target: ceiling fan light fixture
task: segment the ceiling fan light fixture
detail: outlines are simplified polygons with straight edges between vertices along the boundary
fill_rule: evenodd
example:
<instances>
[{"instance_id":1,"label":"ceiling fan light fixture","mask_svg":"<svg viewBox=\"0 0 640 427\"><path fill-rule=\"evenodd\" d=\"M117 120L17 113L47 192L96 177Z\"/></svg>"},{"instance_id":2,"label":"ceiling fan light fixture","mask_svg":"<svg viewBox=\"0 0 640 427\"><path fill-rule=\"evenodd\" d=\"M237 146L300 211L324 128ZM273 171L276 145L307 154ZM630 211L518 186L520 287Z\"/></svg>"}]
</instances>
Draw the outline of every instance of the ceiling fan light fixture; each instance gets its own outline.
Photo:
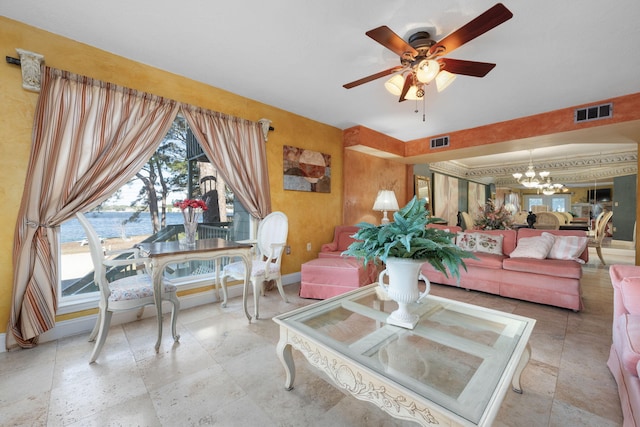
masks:
<instances>
[{"instance_id":1,"label":"ceiling fan light fixture","mask_svg":"<svg viewBox=\"0 0 640 427\"><path fill-rule=\"evenodd\" d=\"M397 96L401 94L404 83L404 76L401 74L396 74L385 82L385 87L392 95Z\"/></svg>"},{"instance_id":2,"label":"ceiling fan light fixture","mask_svg":"<svg viewBox=\"0 0 640 427\"><path fill-rule=\"evenodd\" d=\"M445 70L441 70L438 74L435 79L437 91L441 92L449 86L456 79L456 75Z\"/></svg>"},{"instance_id":3,"label":"ceiling fan light fixture","mask_svg":"<svg viewBox=\"0 0 640 427\"><path fill-rule=\"evenodd\" d=\"M440 71L440 63L435 60L429 60L425 59L418 64L416 68L416 78L422 83L426 84L431 82L437 76Z\"/></svg>"}]
</instances>

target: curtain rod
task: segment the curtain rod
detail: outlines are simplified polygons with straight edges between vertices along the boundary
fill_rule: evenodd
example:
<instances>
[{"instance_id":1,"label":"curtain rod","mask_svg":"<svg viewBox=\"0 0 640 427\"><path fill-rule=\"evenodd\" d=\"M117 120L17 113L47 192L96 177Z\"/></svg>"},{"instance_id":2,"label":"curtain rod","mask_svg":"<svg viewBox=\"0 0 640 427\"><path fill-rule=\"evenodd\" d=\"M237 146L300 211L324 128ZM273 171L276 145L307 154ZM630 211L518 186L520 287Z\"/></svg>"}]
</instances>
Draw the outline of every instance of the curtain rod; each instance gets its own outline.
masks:
<instances>
[{"instance_id":1,"label":"curtain rod","mask_svg":"<svg viewBox=\"0 0 640 427\"><path fill-rule=\"evenodd\" d=\"M20 57L21 58L16 58L9 56L5 57L7 63L20 66L22 70L23 84L23 88L28 90L40 92L41 72L40 68L45 59L43 55L17 48L16 50ZM259 121L262 125L265 138L265 142L268 139L266 134L270 131L275 131L274 127L270 125L271 121L268 119L262 119Z\"/></svg>"}]
</instances>

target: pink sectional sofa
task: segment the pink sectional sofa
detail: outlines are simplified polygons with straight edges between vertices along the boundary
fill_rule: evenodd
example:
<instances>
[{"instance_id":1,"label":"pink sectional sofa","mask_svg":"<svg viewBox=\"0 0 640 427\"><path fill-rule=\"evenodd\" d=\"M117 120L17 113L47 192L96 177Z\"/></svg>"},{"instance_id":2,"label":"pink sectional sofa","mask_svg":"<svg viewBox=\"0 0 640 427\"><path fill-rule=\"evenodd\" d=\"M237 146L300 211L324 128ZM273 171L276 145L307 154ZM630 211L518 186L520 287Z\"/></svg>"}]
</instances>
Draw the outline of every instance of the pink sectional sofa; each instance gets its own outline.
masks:
<instances>
[{"instance_id":1,"label":"pink sectional sofa","mask_svg":"<svg viewBox=\"0 0 640 427\"><path fill-rule=\"evenodd\" d=\"M365 268L362 260L351 257L342 256L342 252L355 240L351 237L360 229L356 226L342 226L335 227L334 234L334 239L331 243L323 244L317 258L301 265L301 279L300 296L304 298L321 299L329 298L377 281L379 267L370 262Z\"/></svg>"},{"instance_id":2,"label":"pink sectional sofa","mask_svg":"<svg viewBox=\"0 0 640 427\"><path fill-rule=\"evenodd\" d=\"M614 292L613 311L612 344L609 359L607 364L617 383L624 419L624 427L634 427L640 424L640 380L638 374L640 370L640 267L627 265L611 265L609 270Z\"/></svg>"},{"instance_id":3,"label":"pink sectional sofa","mask_svg":"<svg viewBox=\"0 0 640 427\"><path fill-rule=\"evenodd\" d=\"M580 282L582 275L582 264L578 259L586 263L588 259L588 249L585 244L584 250L575 259L539 259L519 257L511 257L518 244L522 243L519 252L530 239L521 242L521 239L540 236L544 233L567 237L572 236L586 239L585 231L563 230L542 230L522 228L518 230L468 230L464 233L480 233L486 236L502 236L502 248L492 253L473 251L478 259L465 259L467 270L462 269L459 284L456 278L442 274L427 263L422 267L422 273L433 283L445 284L533 302L571 309L575 311L582 309ZM455 233L461 232L460 227L441 227ZM568 239L556 239L561 242Z\"/></svg>"}]
</instances>

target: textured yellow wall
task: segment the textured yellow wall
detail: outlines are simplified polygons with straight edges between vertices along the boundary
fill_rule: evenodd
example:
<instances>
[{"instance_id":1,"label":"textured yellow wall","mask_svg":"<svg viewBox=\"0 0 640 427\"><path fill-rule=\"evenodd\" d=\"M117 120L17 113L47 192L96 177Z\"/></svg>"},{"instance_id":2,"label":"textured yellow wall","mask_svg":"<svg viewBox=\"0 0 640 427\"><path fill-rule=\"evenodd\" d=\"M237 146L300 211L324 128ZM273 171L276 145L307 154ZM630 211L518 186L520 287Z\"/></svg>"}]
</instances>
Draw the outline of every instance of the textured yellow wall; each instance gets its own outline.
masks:
<instances>
[{"instance_id":1,"label":"textured yellow wall","mask_svg":"<svg viewBox=\"0 0 640 427\"><path fill-rule=\"evenodd\" d=\"M20 48L44 55L46 64L52 67L63 69L217 111L255 121L264 118L270 119L275 130L268 135L267 150L273 210L280 210L288 215L290 228L288 242L293 252L283 260L283 274L298 272L302 263L315 257L320 245L332 239L334 226L342 223L343 154L341 130L305 118L237 95L123 58L81 43L31 27L0 16L0 45L3 56L17 57L15 49ZM0 231L0 333L5 332L9 317L13 275L12 260L12 249L15 225L23 188L31 144L31 131L34 111L38 95L22 89L20 67L3 62L0 66L0 157L0 222L3 226ZM290 145L319 151L332 155L332 191L328 194L283 191L282 145ZM306 251L307 242L312 244L312 251Z\"/></svg>"}]
</instances>

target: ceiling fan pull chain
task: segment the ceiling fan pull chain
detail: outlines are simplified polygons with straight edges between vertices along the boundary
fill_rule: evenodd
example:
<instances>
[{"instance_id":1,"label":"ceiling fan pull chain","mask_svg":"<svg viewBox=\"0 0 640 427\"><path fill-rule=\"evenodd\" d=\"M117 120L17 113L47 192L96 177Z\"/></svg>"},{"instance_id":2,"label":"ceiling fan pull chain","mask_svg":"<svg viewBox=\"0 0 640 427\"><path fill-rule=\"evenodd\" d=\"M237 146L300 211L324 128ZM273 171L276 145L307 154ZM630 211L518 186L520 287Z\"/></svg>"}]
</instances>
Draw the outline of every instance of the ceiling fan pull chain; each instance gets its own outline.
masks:
<instances>
[{"instance_id":1,"label":"ceiling fan pull chain","mask_svg":"<svg viewBox=\"0 0 640 427\"><path fill-rule=\"evenodd\" d=\"M422 99L423 101L423 122L426 122L426 94L424 95Z\"/></svg>"}]
</instances>

